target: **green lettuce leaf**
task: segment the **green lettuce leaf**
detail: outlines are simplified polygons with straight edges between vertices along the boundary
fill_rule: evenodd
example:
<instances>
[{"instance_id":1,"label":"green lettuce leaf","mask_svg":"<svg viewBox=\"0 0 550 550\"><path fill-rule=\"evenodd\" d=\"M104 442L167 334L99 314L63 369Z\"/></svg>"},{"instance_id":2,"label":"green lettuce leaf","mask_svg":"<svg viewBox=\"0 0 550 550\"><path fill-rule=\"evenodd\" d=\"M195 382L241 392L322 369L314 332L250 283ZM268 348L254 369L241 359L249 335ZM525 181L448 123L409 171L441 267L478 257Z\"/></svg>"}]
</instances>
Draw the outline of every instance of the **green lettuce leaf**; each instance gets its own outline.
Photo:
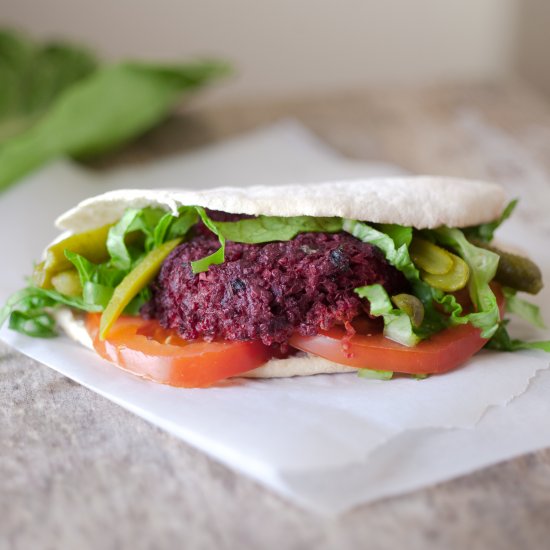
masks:
<instances>
[{"instance_id":1,"label":"green lettuce leaf","mask_svg":"<svg viewBox=\"0 0 550 550\"><path fill-rule=\"evenodd\" d=\"M110 228L107 239L107 248L110 258L108 262L101 264L94 264L83 257L67 250L65 255L77 269L83 289L83 299L85 303L105 308L115 289L130 272L141 260L144 255L169 240L185 236L189 230L197 221L199 216L195 207L180 207L177 216L161 209L148 207L141 209L128 209L119 222ZM138 310L138 304L143 305L148 299L149 294L143 291L130 305L126 312ZM133 239L133 245L128 245L129 236L134 236L139 232L144 239L140 240Z\"/></svg>"},{"instance_id":2,"label":"green lettuce leaf","mask_svg":"<svg viewBox=\"0 0 550 550\"><path fill-rule=\"evenodd\" d=\"M546 341L536 341L528 342L518 339L512 339L507 330L508 320L504 320L499 325L496 331L485 347L489 349L500 351L510 351L510 352L522 350L541 350L550 353L550 340Z\"/></svg>"},{"instance_id":3,"label":"green lettuce leaf","mask_svg":"<svg viewBox=\"0 0 550 550\"><path fill-rule=\"evenodd\" d=\"M54 317L50 314L42 310L32 310L26 311L16 310L10 315L8 327L12 330L28 336L35 337L48 338L57 336L56 326Z\"/></svg>"},{"instance_id":4,"label":"green lettuce leaf","mask_svg":"<svg viewBox=\"0 0 550 550\"><path fill-rule=\"evenodd\" d=\"M109 260L100 264L95 264L84 257L69 250L65 250L65 255L77 271L82 288L82 296L74 298L62 294L54 290L48 290L30 286L14 294L0 311L0 326L9 318L11 328L28 335L43 337L55 336L55 321L48 311L52 308L62 305L89 312L102 312L109 302L115 289L148 252L170 240L185 237L191 227L197 222L199 215L195 207L180 207L177 216L160 209L150 208L127 210L119 222L110 228L107 240L107 247L109 254ZM137 315L140 309L151 297L150 288L144 288L128 305L125 310L126 314Z\"/></svg>"},{"instance_id":5,"label":"green lettuce leaf","mask_svg":"<svg viewBox=\"0 0 550 550\"><path fill-rule=\"evenodd\" d=\"M123 216L109 231L107 241L107 249L111 258L109 264L113 267L121 270L128 271L140 259L142 255L161 245L166 241L185 236L189 230L198 220L198 210L194 207L180 207L177 216L160 208L147 207L142 209L128 209ZM128 237L134 236L138 232L143 236L143 242Z\"/></svg>"},{"instance_id":6,"label":"green lettuce leaf","mask_svg":"<svg viewBox=\"0 0 550 550\"><path fill-rule=\"evenodd\" d=\"M107 239L107 249L111 258L110 263L112 266L122 270L129 270L136 259L136 255L149 251L154 247L156 242L155 235L156 228L166 215L165 210L158 208L148 208L139 209L128 209L123 216L109 231ZM130 249L127 243L127 236L134 232L141 232L145 240L143 249L138 248Z\"/></svg>"},{"instance_id":7,"label":"green lettuce leaf","mask_svg":"<svg viewBox=\"0 0 550 550\"><path fill-rule=\"evenodd\" d=\"M419 338L424 339L448 326L448 318L435 308L435 303L443 299L444 293L430 286L420 279L420 273L412 261L410 257L408 248L412 240L413 232L412 228L393 224L381 224L376 228L359 221L346 219L343 225L343 229L362 241L375 245L383 252L385 257L388 262L402 272L410 283L413 290L413 294L420 299L424 307L424 319L421 326L413 331ZM413 337L409 335L408 340L413 342ZM406 325L402 330L407 331ZM399 321L398 325L406 321Z\"/></svg>"},{"instance_id":8,"label":"green lettuce leaf","mask_svg":"<svg viewBox=\"0 0 550 550\"><path fill-rule=\"evenodd\" d=\"M483 338L490 338L498 328L500 320L500 314L496 298L489 285L495 275L498 266L499 256L491 251L477 247L470 243L460 229L443 227L429 232L442 244L449 247L467 263L470 269L469 291L472 302L478 310L465 316L460 315L462 310L453 297L442 296L438 300L451 308L451 321L456 324L470 323L474 326L481 329Z\"/></svg>"},{"instance_id":9,"label":"green lettuce leaf","mask_svg":"<svg viewBox=\"0 0 550 550\"><path fill-rule=\"evenodd\" d=\"M9 328L30 336L48 338L56 335L55 320L48 310L63 305L90 312L99 312L100 308L86 304L81 298L74 298L63 295L53 290L49 290L32 287L28 287L17 292L11 296L0 310L0 327L9 318Z\"/></svg>"},{"instance_id":10,"label":"green lettuce leaf","mask_svg":"<svg viewBox=\"0 0 550 550\"><path fill-rule=\"evenodd\" d=\"M196 210L205 226L218 237L220 244L220 248L213 253L199 260L191 262L191 266L192 270L195 274L207 271L211 265L223 264L225 257L225 238L218 228L216 223L210 219L202 207L196 207Z\"/></svg>"},{"instance_id":11,"label":"green lettuce leaf","mask_svg":"<svg viewBox=\"0 0 550 550\"><path fill-rule=\"evenodd\" d=\"M369 369L363 368L359 368L357 374L360 378L382 380L391 380L394 374L392 371L376 370Z\"/></svg>"},{"instance_id":12,"label":"green lettuce leaf","mask_svg":"<svg viewBox=\"0 0 550 550\"><path fill-rule=\"evenodd\" d=\"M74 266L78 272L82 288L82 299L85 304L91 306L96 306L102 310L107 304L111 297L115 287L121 282L125 274L124 270L110 267L109 264L94 264L82 256L69 250L65 250L65 256Z\"/></svg>"},{"instance_id":13,"label":"green lettuce leaf","mask_svg":"<svg viewBox=\"0 0 550 550\"><path fill-rule=\"evenodd\" d=\"M517 206L519 199L513 199L506 207L499 218L495 221L471 227L465 228L463 231L467 238L476 240L477 239L485 243L490 243L493 239L495 231L499 228L502 223L509 218Z\"/></svg>"},{"instance_id":14,"label":"green lettuce leaf","mask_svg":"<svg viewBox=\"0 0 550 550\"><path fill-rule=\"evenodd\" d=\"M152 296L151 288L146 287L140 291L140 292L128 305L123 312L127 315L134 316L140 315L139 314L141 307L151 300Z\"/></svg>"},{"instance_id":15,"label":"green lettuce leaf","mask_svg":"<svg viewBox=\"0 0 550 550\"><path fill-rule=\"evenodd\" d=\"M412 261L408 251L408 247L412 239L412 228L397 225L387 224L382 226L383 230L379 230L365 223L354 220L345 219L343 225L343 230L351 234L363 242L371 244L378 247L383 252L385 257L388 262L399 270L404 273L408 280L413 281L420 280L419 273Z\"/></svg>"},{"instance_id":16,"label":"green lettuce leaf","mask_svg":"<svg viewBox=\"0 0 550 550\"><path fill-rule=\"evenodd\" d=\"M309 232L335 233L341 231L343 223L342 218L330 217L326 218L322 217L303 216L291 217L260 216L234 222L216 222L216 226L226 239L233 242L253 244L277 241L290 241L300 233Z\"/></svg>"},{"instance_id":17,"label":"green lettuce leaf","mask_svg":"<svg viewBox=\"0 0 550 550\"><path fill-rule=\"evenodd\" d=\"M384 234L388 235L393 241L396 248L400 250L403 246L407 246L407 255L408 253L408 248L412 242L413 232L412 227L393 224L377 224L378 230ZM410 257L403 256L406 262L410 261Z\"/></svg>"},{"instance_id":18,"label":"green lettuce leaf","mask_svg":"<svg viewBox=\"0 0 550 550\"><path fill-rule=\"evenodd\" d=\"M82 256L69 250L64 250L65 257L74 265L79 275L81 284L83 287L85 283L91 281L99 266L91 262Z\"/></svg>"},{"instance_id":19,"label":"green lettuce leaf","mask_svg":"<svg viewBox=\"0 0 550 550\"><path fill-rule=\"evenodd\" d=\"M154 228L153 233L153 238L151 244L147 250L148 251L161 245L165 242L179 238L185 237L192 226L196 224L199 218L197 209L194 207L181 206L178 210L177 216L170 212L166 213L158 222Z\"/></svg>"},{"instance_id":20,"label":"green lettuce leaf","mask_svg":"<svg viewBox=\"0 0 550 550\"><path fill-rule=\"evenodd\" d=\"M374 284L361 287L355 289L355 291L360 297L369 300L370 306L370 313L374 316L382 316L384 321L384 336L394 341L409 347L415 346L420 340L419 336L415 333L410 317L404 312L393 307L391 300L383 286L379 284Z\"/></svg>"},{"instance_id":21,"label":"green lettuce leaf","mask_svg":"<svg viewBox=\"0 0 550 550\"><path fill-rule=\"evenodd\" d=\"M545 329L546 327L539 307L529 302L518 297L516 291L507 287L503 287L503 292L506 299L506 311L513 314L517 315L538 328Z\"/></svg>"},{"instance_id":22,"label":"green lettuce leaf","mask_svg":"<svg viewBox=\"0 0 550 550\"><path fill-rule=\"evenodd\" d=\"M179 238L184 238L192 227L198 222L199 216L196 207L187 207L183 206L179 208L177 216L170 214L172 220L168 227L167 232L161 237L155 236L155 247L159 246L165 242Z\"/></svg>"},{"instance_id":23,"label":"green lettuce leaf","mask_svg":"<svg viewBox=\"0 0 550 550\"><path fill-rule=\"evenodd\" d=\"M50 336L54 333L54 325L48 310L61 304L87 311L102 311L110 299L116 287L149 251L174 238L183 238L199 220L218 237L221 246L214 253L191 264L193 271L199 273L224 261L226 240L249 243L257 243L289 240L302 232L337 232L343 230L362 240L378 247L391 265L400 270L408 280L415 296L421 300L425 310L424 319L420 327L415 328L406 312L394 307L389 296L381 285L370 285L354 289L359 296L369 300L372 315L382 316L384 320L384 333L388 338L408 346L414 346L422 339L449 326L468 323L480 328L485 338L491 338L489 347L504 349L548 349L548 342L536 342L528 343L510 339L502 322L495 297L489 285L495 274L498 263L498 255L469 242L461 230L449 228L422 231L423 236L452 250L466 261L471 271L469 291L477 310L466 315L454 296L435 289L420 279L420 274L410 257L408 248L413 238L413 228L389 224L369 225L358 221L335 218L314 218L306 216L284 218L266 216L234 222L213 222L203 207L180 207L177 215L158 208L129 209L110 230L106 241L110 260L101 264L95 264L75 253L66 250L66 256L78 272L83 291L81 297L71 298L54 291L30 287L14 295L0 312L0 325L10 316L10 326L26 334ZM515 296L515 291L504 288L509 310L542 328L543 323L539 308ZM150 288L144 288L132 301L126 309L126 313L137 314L142 305L150 299Z\"/></svg>"},{"instance_id":24,"label":"green lettuce leaf","mask_svg":"<svg viewBox=\"0 0 550 550\"><path fill-rule=\"evenodd\" d=\"M215 222L209 218L203 208L195 207L203 222L220 240L220 248L208 257L192 262L193 274L207 271L210 266L223 263L225 256L225 241L227 240L235 242L253 244L277 241L287 241L292 239L300 233L309 232L318 232L335 233L341 231L343 223L342 218L318 218L309 216L287 217L257 216L259 217L232 222Z\"/></svg>"}]
</instances>

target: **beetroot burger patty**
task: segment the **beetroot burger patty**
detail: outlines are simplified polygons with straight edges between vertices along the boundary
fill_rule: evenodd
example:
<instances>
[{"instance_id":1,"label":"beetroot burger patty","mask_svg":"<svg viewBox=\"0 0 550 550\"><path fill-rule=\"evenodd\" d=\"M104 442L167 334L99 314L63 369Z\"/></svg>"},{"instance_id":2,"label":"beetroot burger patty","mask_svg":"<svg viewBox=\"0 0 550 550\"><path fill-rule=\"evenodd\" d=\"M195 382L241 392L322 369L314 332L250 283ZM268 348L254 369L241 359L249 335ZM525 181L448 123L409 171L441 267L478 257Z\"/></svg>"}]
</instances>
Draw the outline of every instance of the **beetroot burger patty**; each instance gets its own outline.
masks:
<instances>
[{"instance_id":1,"label":"beetroot burger patty","mask_svg":"<svg viewBox=\"0 0 550 550\"><path fill-rule=\"evenodd\" d=\"M354 292L354 288L375 283L382 284L390 294L403 290L407 286L403 275L388 263L377 248L346 234L304 233L290 241L259 244L226 243L225 263L211 266L207 273L193 274L189 263L213 253L220 245L214 236L200 235L176 248L166 260L154 285L152 299L141 311L147 318L158 318L164 327L176 329L184 339L212 339L243 340L260 339L265 345L279 344L284 346L294 331L304 335L316 335L320 329L327 329L338 323L350 321L364 310L364 304Z\"/></svg>"}]
</instances>

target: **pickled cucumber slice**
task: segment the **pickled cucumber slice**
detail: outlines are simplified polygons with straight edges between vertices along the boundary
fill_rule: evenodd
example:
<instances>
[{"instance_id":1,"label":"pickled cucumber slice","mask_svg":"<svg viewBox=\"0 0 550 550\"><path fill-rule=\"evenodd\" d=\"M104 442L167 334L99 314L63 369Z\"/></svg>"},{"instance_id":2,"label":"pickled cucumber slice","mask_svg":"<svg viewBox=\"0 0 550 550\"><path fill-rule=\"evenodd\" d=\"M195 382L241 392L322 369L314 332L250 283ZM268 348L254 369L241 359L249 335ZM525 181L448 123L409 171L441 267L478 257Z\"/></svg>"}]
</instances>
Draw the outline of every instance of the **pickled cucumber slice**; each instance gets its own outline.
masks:
<instances>
[{"instance_id":1,"label":"pickled cucumber slice","mask_svg":"<svg viewBox=\"0 0 550 550\"><path fill-rule=\"evenodd\" d=\"M420 327L424 318L424 307L421 301L416 296L404 293L390 297L396 307L407 314L411 320L412 324L416 328Z\"/></svg>"},{"instance_id":2,"label":"pickled cucumber slice","mask_svg":"<svg viewBox=\"0 0 550 550\"><path fill-rule=\"evenodd\" d=\"M421 278L432 287L442 290L445 292L453 292L461 289L465 287L469 280L470 270L466 262L457 256L452 255L453 265L451 270L447 273L439 275L437 274L433 274L423 270L420 271Z\"/></svg>"},{"instance_id":3,"label":"pickled cucumber slice","mask_svg":"<svg viewBox=\"0 0 550 550\"><path fill-rule=\"evenodd\" d=\"M453 255L446 250L422 238L415 237L412 241L409 250L410 256L415 265L425 272L435 275L442 275L450 272L453 268Z\"/></svg>"},{"instance_id":4,"label":"pickled cucumber slice","mask_svg":"<svg viewBox=\"0 0 550 550\"><path fill-rule=\"evenodd\" d=\"M116 288L102 315L100 323L100 338L105 339L111 327L134 297L153 280L159 271L165 259L175 247L179 245L183 239L179 238L167 242L148 253L138 265L129 273Z\"/></svg>"}]
</instances>

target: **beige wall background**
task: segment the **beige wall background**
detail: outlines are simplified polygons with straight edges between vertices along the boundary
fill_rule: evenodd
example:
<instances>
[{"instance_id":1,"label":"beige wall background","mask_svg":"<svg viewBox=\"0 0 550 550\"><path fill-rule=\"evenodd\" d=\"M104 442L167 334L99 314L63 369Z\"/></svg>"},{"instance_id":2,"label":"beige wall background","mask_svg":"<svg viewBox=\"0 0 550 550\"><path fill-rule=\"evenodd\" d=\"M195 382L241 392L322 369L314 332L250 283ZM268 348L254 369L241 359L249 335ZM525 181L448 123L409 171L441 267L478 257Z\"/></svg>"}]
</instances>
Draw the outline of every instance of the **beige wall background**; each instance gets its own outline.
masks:
<instances>
[{"instance_id":1,"label":"beige wall background","mask_svg":"<svg viewBox=\"0 0 550 550\"><path fill-rule=\"evenodd\" d=\"M0 18L3 24L16 25L39 37L65 36L88 43L109 59L136 57L172 60L200 56L217 56L230 60L238 71L233 80L209 95L209 101L266 96L317 93L364 86L441 81L495 79L520 71L535 79L549 49L550 0L195 0L0 0ZM546 43L545 55L534 56L544 39ZM530 30L536 26L539 30L536 40ZM550 91L550 73L546 83Z\"/></svg>"},{"instance_id":2,"label":"beige wall background","mask_svg":"<svg viewBox=\"0 0 550 550\"><path fill-rule=\"evenodd\" d=\"M550 0L521 0L521 10L519 14L517 40L517 64L518 72L542 90L550 98Z\"/></svg>"}]
</instances>

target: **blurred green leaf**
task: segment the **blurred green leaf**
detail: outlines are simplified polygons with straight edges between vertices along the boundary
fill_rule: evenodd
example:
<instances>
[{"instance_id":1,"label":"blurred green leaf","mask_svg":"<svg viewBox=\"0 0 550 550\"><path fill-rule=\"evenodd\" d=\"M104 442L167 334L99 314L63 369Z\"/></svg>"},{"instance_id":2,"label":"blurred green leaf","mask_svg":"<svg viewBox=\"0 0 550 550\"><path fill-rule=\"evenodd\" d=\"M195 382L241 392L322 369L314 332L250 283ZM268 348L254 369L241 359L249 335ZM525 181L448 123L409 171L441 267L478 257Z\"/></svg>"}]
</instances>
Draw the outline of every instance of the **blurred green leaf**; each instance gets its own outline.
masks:
<instances>
[{"instance_id":1,"label":"blurred green leaf","mask_svg":"<svg viewBox=\"0 0 550 550\"><path fill-rule=\"evenodd\" d=\"M24 35L12 30L0 30L0 144L31 126L65 90L94 71L97 65L94 56L83 48L70 44L52 42L37 46Z\"/></svg>"},{"instance_id":2,"label":"blurred green leaf","mask_svg":"<svg viewBox=\"0 0 550 550\"><path fill-rule=\"evenodd\" d=\"M216 61L207 61L173 65L133 62L97 67L94 58L85 50L75 46L53 43L38 47L29 42L25 37L12 31L0 31L0 151L0 191L49 160L63 156L82 158L92 157L114 149L137 137L163 120L182 97L228 71L227 65Z\"/></svg>"}]
</instances>

